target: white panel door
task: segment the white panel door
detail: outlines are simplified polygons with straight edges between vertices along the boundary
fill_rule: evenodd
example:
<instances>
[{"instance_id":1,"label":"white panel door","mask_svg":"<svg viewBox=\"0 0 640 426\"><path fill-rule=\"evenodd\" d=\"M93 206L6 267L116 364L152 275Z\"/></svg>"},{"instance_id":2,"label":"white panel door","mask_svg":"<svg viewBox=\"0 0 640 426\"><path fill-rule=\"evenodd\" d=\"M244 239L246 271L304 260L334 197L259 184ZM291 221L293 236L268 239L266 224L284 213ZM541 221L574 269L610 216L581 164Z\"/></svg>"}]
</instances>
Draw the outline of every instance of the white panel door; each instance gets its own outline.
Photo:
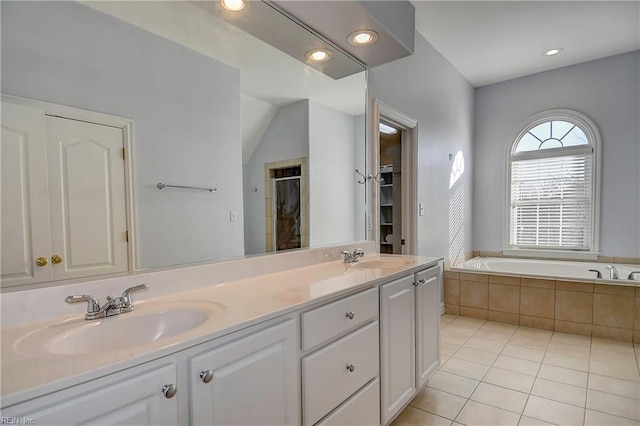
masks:
<instances>
[{"instance_id":1,"label":"white panel door","mask_svg":"<svg viewBox=\"0 0 640 426\"><path fill-rule=\"evenodd\" d=\"M52 243L51 254L62 257L62 263L52 265L53 279L59 279L128 271L124 163L122 154L123 144L123 131L118 128L73 120L48 116L46 120L47 133Z\"/></svg>"},{"instance_id":2,"label":"white panel door","mask_svg":"<svg viewBox=\"0 0 640 426\"><path fill-rule=\"evenodd\" d=\"M46 136L44 110L6 102L2 102L1 137L1 246L2 253L1 270L3 287L51 280L51 263L38 267L35 260L40 257L50 261L49 209L48 202Z\"/></svg>"},{"instance_id":3,"label":"white panel door","mask_svg":"<svg viewBox=\"0 0 640 426\"><path fill-rule=\"evenodd\" d=\"M415 319L414 276L412 275L381 286L380 292L381 362L381 379L382 423L387 424L413 397L416 391L415 360Z\"/></svg>"},{"instance_id":4,"label":"white panel door","mask_svg":"<svg viewBox=\"0 0 640 426\"><path fill-rule=\"evenodd\" d=\"M300 420L299 412L300 400L298 386L298 368L296 346L296 325L294 319L274 326L229 343L194 357L190 361L190 395L191 425L285 425L298 424ZM207 383L200 377L201 372L211 371L212 375L211 380Z\"/></svg>"},{"instance_id":5,"label":"white panel door","mask_svg":"<svg viewBox=\"0 0 640 426\"><path fill-rule=\"evenodd\" d=\"M50 426L71 425L116 425L157 426L178 424L178 411L177 394L170 398L165 397L162 390L165 385L176 384L176 365L164 363L155 363L153 368L144 365L64 390L30 401L18 405L3 409L3 417L16 417L22 419L29 419L36 425Z\"/></svg>"},{"instance_id":6,"label":"white panel door","mask_svg":"<svg viewBox=\"0 0 640 426\"><path fill-rule=\"evenodd\" d=\"M417 284L416 291L416 318L417 322L416 329L417 364L416 368L417 380L417 385L420 389L435 372L439 366L440 362L440 344L439 340L440 322L440 309L441 267L437 266L420 272L415 275Z\"/></svg>"}]
</instances>

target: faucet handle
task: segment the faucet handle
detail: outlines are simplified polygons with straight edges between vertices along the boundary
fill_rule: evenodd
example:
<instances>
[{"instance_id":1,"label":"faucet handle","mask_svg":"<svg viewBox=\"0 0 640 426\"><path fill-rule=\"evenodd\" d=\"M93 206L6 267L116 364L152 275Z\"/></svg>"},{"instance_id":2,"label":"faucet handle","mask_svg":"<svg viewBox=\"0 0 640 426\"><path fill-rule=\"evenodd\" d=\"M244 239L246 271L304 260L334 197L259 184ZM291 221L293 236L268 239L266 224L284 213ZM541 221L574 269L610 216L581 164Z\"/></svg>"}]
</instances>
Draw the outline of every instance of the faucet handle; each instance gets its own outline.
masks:
<instances>
[{"instance_id":1,"label":"faucet handle","mask_svg":"<svg viewBox=\"0 0 640 426\"><path fill-rule=\"evenodd\" d=\"M149 288L147 284L143 284L134 286L127 289L123 292L121 298L122 304L122 308L129 309L133 310L131 295L131 293L145 291Z\"/></svg>"},{"instance_id":2,"label":"faucet handle","mask_svg":"<svg viewBox=\"0 0 640 426\"><path fill-rule=\"evenodd\" d=\"M589 269L590 272L595 272L596 274L596 278L602 278L602 274L601 271L600 271L596 269Z\"/></svg>"},{"instance_id":3,"label":"faucet handle","mask_svg":"<svg viewBox=\"0 0 640 426\"><path fill-rule=\"evenodd\" d=\"M88 295L73 295L65 298L65 302L67 303L88 302L87 313L92 314L100 311L100 307L99 303L95 297Z\"/></svg>"},{"instance_id":4,"label":"faucet handle","mask_svg":"<svg viewBox=\"0 0 640 426\"><path fill-rule=\"evenodd\" d=\"M635 280L634 276L640 274L640 271L631 271L629 274L627 279L630 280Z\"/></svg>"}]
</instances>

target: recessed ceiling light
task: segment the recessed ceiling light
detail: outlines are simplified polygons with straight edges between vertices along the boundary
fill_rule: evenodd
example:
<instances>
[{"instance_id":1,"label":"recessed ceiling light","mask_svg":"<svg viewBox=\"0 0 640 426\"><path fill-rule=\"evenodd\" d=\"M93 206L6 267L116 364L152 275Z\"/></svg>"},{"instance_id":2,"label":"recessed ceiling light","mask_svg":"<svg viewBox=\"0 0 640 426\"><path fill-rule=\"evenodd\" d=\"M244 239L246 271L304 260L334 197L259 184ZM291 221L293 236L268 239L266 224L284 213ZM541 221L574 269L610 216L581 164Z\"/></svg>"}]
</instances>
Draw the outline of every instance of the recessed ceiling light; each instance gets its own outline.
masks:
<instances>
[{"instance_id":1,"label":"recessed ceiling light","mask_svg":"<svg viewBox=\"0 0 640 426\"><path fill-rule=\"evenodd\" d=\"M305 56L307 61L314 62L324 62L330 59L332 55L332 52L326 49L317 48L319 49L314 49L306 52Z\"/></svg>"},{"instance_id":2,"label":"recessed ceiling light","mask_svg":"<svg viewBox=\"0 0 640 426\"><path fill-rule=\"evenodd\" d=\"M353 32L349 35L347 39L350 44L358 46L361 45L365 45L374 43L378 39L378 34L374 31L365 29L363 30L358 30Z\"/></svg>"},{"instance_id":3,"label":"recessed ceiling light","mask_svg":"<svg viewBox=\"0 0 640 426\"><path fill-rule=\"evenodd\" d=\"M379 123L379 130L380 132L388 135L392 135L397 133L398 131L397 129L391 126L387 125L383 123Z\"/></svg>"},{"instance_id":4,"label":"recessed ceiling light","mask_svg":"<svg viewBox=\"0 0 640 426\"><path fill-rule=\"evenodd\" d=\"M562 52L564 50L561 48L554 48L547 50L544 54L547 56L553 56L558 54Z\"/></svg>"},{"instance_id":5,"label":"recessed ceiling light","mask_svg":"<svg viewBox=\"0 0 640 426\"><path fill-rule=\"evenodd\" d=\"M245 2L242 0L221 0L221 3L224 8L230 11L238 11L242 10L245 6Z\"/></svg>"}]
</instances>

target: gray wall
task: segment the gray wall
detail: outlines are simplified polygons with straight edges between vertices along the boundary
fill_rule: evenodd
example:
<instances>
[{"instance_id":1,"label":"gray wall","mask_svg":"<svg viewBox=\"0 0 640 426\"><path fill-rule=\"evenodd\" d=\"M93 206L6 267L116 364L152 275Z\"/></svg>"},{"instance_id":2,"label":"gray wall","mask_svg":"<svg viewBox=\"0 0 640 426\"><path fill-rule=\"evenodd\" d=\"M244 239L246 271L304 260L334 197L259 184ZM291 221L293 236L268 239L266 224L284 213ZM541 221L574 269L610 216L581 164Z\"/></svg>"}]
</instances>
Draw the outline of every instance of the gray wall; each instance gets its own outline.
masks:
<instances>
[{"instance_id":1,"label":"gray wall","mask_svg":"<svg viewBox=\"0 0 640 426\"><path fill-rule=\"evenodd\" d=\"M160 37L77 3L55 2L2 2L2 93L40 100L123 117L134 120L134 162L140 268L243 255L243 222L229 223L229 211L242 212L242 187L239 71L233 68ZM217 193L165 189L160 192L155 186L158 182L218 187Z\"/></svg>"},{"instance_id":2,"label":"gray wall","mask_svg":"<svg viewBox=\"0 0 640 426\"><path fill-rule=\"evenodd\" d=\"M353 169L354 159L354 122L353 117L315 102L309 102L309 162L310 246L318 246L351 241L355 241L354 218L355 174Z\"/></svg>"},{"instance_id":3,"label":"gray wall","mask_svg":"<svg viewBox=\"0 0 640 426\"><path fill-rule=\"evenodd\" d=\"M539 112L554 108L567 108L582 112L594 121L601 134L601 184L600 251L604 256L640 257L640 103L640 53L636 51L520 78L476 89L475 109L474 184L474 250L496 251L503 247L505 213L506 153L510 135L522 121Z\"/></svg>"},{"instance_id":4,"label":"gray wall","mask_svg":"<svg viewBox=\"0 0 640 426\"><path fill-rule=\"evenodd\" d=\"M425 205L425 216L418 216L418 255L451 257L471 251L472 175L471 165L474 88L416 31L414 55L371 69L369 73L368 86L369 106L375 97L418 121L418 171L417 180L418 202ZM447 156L454 155L461 150L465 159L465 172L453 187L449 189L449 179L452 163Z\"/></svg>"},{"instance_id":5,"label":"gray wall","mask_svg":"<svg viewBox=\"0 0 640 426\"><path fill-rule=\"evenodd\" d=\"M245 228L244 238L246 254L264 253L266 249L265 231L265 164L278 161L305 157L309 157L309 101L304 100L279 108L264 133L251 158L244 166ZM259 189L257 192L251 191L255 188Z\"/></svg>"}]
</instances>

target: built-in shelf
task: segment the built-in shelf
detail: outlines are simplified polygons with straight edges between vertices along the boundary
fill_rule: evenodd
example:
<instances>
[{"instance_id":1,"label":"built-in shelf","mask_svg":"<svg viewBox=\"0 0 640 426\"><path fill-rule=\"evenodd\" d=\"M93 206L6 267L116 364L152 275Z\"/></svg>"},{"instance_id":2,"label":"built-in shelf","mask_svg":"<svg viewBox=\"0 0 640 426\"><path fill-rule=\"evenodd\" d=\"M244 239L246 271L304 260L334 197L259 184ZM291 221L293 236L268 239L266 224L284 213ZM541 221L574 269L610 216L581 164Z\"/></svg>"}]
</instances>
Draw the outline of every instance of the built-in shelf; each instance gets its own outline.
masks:
<instances>
[{"instance_id":1,"label":"built-in shelf","mask_svg":"<svg viewBox=\"0 0 640 426\"><path fill-rule=\"evenodd\" d=\"M392 188L393 186L393 184L381 184L380 187L383 188Z\"/></svg>"},{"instance_id":2,"label":"built-in shelf","mask_svg":"<svg viewBox=\"0 0 640 426\"><path fill-rule=\"evenodd\" d=\"M382 242L379 244L387 246L391 246L394 244L390 242Z\"/></svg>"},{"instance_id":3,"label":"built-in shelf","mask_svg":"<svg viewBox=\"0 0 640 426\"><path fill-rule=\"evenodd\" d=\"M391 222L385 222L381 223L381 226L393 226L393 223Z\"/></svg>"},{"instance_id":4,"label":"built-in shelf","mask_svg":"<svg viewBox=\"0 0 640 426\"><path fill-rule=\"evenodd\" d=\"M393 181L393 165L385 165L380 167L380 176L381 180L380 185L380 195L379 204L380 218L379 233L381 241L379 246L380 250L380 253L393 253L394 246L393 242L386 242L386 236L393 233L393 214L395 210L393 206L393 195L397 187L394 188Z\"/></svg>"},{"instance_id":5,"label":"built-in shelf","mask_svg":"<svg viewBox=\"0 0 640 426\"><path fill-rule=\"evenodd\" d=\"M388 203L384 204L380 204L380 207L393 207L393 204L391 203Z\"/></svg>"}]
</instances>

